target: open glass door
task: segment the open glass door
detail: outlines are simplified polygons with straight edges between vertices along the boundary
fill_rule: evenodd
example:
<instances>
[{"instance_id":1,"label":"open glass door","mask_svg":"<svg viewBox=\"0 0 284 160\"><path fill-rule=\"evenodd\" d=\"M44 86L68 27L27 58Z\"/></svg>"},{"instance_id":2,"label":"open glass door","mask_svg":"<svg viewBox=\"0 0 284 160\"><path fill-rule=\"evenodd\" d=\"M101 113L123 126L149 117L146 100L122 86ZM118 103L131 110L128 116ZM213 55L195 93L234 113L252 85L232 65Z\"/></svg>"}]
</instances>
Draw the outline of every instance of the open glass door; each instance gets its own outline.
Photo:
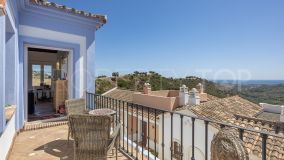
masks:
<instances>
[{"instance_id":1,"label":"open glass door","mask_svg":"<svg viewBox=\"0 0 284 160\"><path fill-rule=\"evenodd\" d=\"M65 102L68 98L68 73L69 69L68 62L68 56L69 52L65 51L54 50L39 48L28 48L27 53L28 51L27 66L28 64L27 70L28 102L27 107L28 117L28 121L45 120L45 119L56 118L61 116L65 116Z\"/></svg>"}]
</instances>

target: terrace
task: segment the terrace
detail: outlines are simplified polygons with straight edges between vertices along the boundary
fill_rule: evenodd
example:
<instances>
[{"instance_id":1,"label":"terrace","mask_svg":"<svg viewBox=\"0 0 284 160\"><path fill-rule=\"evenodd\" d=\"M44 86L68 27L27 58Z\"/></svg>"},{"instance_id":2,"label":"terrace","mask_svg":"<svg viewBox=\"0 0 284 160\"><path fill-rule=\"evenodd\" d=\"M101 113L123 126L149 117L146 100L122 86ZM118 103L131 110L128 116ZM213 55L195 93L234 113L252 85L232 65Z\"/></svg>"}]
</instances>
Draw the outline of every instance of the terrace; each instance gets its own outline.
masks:
<instances>
[{"instance_id":1,"label":"terrace","mask_svg":"<svg viewBox=\"0 0 284 160\"><path fill-rule=\"evenodd\" d=\"M258 135L260 138L256 141L259 145L261 154L252 158L250 153L250 159L275 159L272 154L273 150L268 142L278 140L283 142L283 136L263 129L257 130L252 128L214 121L205 118L201 118L196 116L173 111L166 111L124 101L90 93L86 93L86 106L89 110L103 108L109 108L117 111L113 118L113 122L116 123L120 122L122 125L118 150L114 149L114 153L108 154L108 159L168 159L200 159L200 151L196 148L201 138L204 141L203 146L198 146L204 154L203 160L211 159L211 135L208 133L212 125L220 129L225 128L233 128L239 135L239 139L243 140L246 145L250 135ZM36 130L22 132L16 137L9 159L73 159L73 141L67 142L67 125L62 122L58 123L62 125ZM187 151L183 146L186 142L189 137L191 145L196 147L190 148L191 153L187 155ZM140 131L138 125L140 119L150 122L146 127L142 127ZM174 136L180 136L180 142L179 150L177 150L174 141ZM170 140L171 149L166 148L166 140ZM170 123L166 122L166 116L170 116ZM189 119L191 122L190 128L186 123ZM284 156L278 155L277 159L283 159ZM197 133L200 128L203 130L202 134ZM151 138L155 143L151 145ZM140 118L129 118L135 116ZM151 131L153 127L157 129ZM165 139L168 134L169 139ZM142 139L144 135L146 139Z\"/></svg>"},{"instance_id":2,"label":"terrace","mask_svg":"<svg viewBox=\"0 0 284 160\"><path fill-rule=\"evenodd\" d=\"M72 160L74 159L73 155L74 151L73 146L73 139L68 142L67 137L68 128L66 124L58 126L42 129L24 132L17 136L14 143L9 159L13 160L14 159L18 160L25 159L35 160L42 159L57 159ZM112 160L116 158L116 150L112 150L114 151L108 155L108 159ZM123 160L128 159L120 152L118 152L117 157L119 160ZM45 134L49 132L51 134Z\"/></svg>"}]
</instances>

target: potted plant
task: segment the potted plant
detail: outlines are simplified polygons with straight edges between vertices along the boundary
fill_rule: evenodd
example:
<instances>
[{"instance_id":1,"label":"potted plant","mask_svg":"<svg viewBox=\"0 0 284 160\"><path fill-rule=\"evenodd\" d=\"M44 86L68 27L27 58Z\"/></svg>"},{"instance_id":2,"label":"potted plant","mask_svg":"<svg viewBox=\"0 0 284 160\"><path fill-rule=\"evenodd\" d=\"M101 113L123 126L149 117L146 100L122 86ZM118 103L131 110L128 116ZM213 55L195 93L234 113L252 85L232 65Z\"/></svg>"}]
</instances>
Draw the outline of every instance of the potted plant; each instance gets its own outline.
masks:
<instances>
[{"instance_id":1,"label":"potted plant","mask_svg":"<svg viewBox=\"0 0 284 160\"><path fill-rule=\"evenodd\" d=\"M16 109L16 105L6 104L5 107L5 111L6 123L11 119Z\"/></svg>"}]
</instances>

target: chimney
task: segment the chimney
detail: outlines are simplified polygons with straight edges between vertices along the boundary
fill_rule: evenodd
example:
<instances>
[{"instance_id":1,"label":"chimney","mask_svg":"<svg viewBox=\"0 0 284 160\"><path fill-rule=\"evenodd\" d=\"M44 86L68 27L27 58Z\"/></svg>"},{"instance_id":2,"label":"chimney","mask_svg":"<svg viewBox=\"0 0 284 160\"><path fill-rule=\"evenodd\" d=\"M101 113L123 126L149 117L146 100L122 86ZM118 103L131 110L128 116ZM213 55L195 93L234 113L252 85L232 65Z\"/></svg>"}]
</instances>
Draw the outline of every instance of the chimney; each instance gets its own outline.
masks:
<instances>
[{"instance_id":1,"label":"chimney","mask_svg":"<svg viewBox=\"0 0 284 160\"><path fill-rule=\"evenodd\" d=\"M199 91L198 93L197 89L193 88L189 93L189 105L199 105L200 104L200 100Z\"/></svg>"},{"instance_id":2,"label":"chimney","mask_svg":"<svg viewBox=\"0 0 284 160\"><path fill-rule=\"evenodd\" d=\"M281 113L280 118L280 122L284 122L284 106L281 106Z\"/></svg>"},{"instance_id":3,"label":"chimney","mask_svg":"<svg viewBox=\"0 0 284 160\"><path fill-rule=\"evenodd\" d=\"M199 93L202 94L204 93L204 89L203 84L200 83L196 86Z\"/></svg>"},{"instance_id":4,"label":"chimney","mask_svg":"<svg viewBox=\"0 0 284 160\"><path fill-rule=\"evenodd\" d=\"M150 94L151 90L151 85L149 83L145 83L143 89L143 93L146 94Z\"/></svg>"},{"instance_id":5,"label":"chimney","mask_svg":"<svg viewBox=\"0 0 284 160\"><path fill-rule=\"evenodd\" d=\"M180 87L179 94L179 106L183 106L188 104L189 98L188 91L188 87L185 86L187 85L182 85L182 87Z\"/></svg>"}]
</instances>

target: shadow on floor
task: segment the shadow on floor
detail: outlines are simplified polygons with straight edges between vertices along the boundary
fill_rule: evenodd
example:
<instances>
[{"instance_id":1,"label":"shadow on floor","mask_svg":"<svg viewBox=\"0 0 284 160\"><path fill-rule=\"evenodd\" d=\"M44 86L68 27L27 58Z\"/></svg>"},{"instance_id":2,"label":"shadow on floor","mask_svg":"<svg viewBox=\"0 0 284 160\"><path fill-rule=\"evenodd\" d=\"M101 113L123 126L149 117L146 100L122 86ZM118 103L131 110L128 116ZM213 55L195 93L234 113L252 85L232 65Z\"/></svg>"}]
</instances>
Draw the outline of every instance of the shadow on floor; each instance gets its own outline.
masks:
<instances>
[{"instance_id":1,"label":"shadow on floor","mask_svg":"<svg viewBox=\"0 0 284 160\"><path fill-rule=\"evenodd\" d=\"M50 142L35 149L35 151L38 151L43 150L44 152L56 157L60 158L61 159L68 160L72 160L74 159L74 155L73 140L70 140L69 142L66 140L57 140Z\"/></svg>"},{"instance_id":2,"label":"shadow on floor","mask_svg":"<svg viewBox=\"0 0 284 160\"><path fill-rule=\"evenodd\" d=\"M39 147L33 150L35 151L39 151L43 150L44 152L53 156L53 157L57 157L61 159L68 160L73 160L74 158L74 142L73 140L67 141L69 140L57 140L50 142ZM115 147L108 156L108 159L115 159L116 154L115 153ZM122 154L118 152L119 153L118 158L121 159L125 160L126 158Z\"/></svg>"}]
</instances>

